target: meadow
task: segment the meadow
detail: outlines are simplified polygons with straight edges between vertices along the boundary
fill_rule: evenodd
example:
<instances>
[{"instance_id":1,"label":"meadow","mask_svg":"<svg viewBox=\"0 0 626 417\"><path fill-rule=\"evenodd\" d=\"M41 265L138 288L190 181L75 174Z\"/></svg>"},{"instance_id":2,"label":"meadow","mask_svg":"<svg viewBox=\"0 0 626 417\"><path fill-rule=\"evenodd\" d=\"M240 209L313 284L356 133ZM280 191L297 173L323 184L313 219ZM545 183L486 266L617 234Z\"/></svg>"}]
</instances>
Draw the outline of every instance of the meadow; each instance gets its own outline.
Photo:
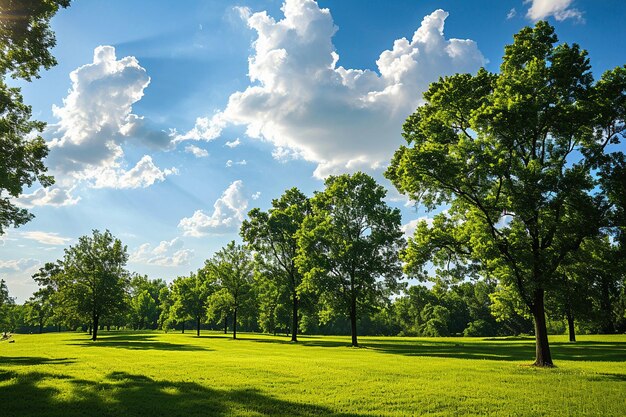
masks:
<instances>
[{"instance_id":1,"label":"meadow","mask_svg":"<svg viewBox=\"0 0 626 417\"><path fill-rule=\"evenodd\" d=\"M383 416L431 415L614 416L626 415L626 335L600 336L580 336L578 343L568 343L565 336L551 336L551 343L556 369L541 369L529 366L534 356L534 340L530 338L426 338L361 337L362 348L349 348L349 337L303 336L298 344L289 343L286 338L255 334L241 334L239 340L233 340L227 335L205 332L201 335L153 332L103 332L99 341L93 342L83 333L52 333L40 335L14 335L15 343L0 342L0 416L119 416L124 415L157 416Z\"/></svg>"}]
</instances>

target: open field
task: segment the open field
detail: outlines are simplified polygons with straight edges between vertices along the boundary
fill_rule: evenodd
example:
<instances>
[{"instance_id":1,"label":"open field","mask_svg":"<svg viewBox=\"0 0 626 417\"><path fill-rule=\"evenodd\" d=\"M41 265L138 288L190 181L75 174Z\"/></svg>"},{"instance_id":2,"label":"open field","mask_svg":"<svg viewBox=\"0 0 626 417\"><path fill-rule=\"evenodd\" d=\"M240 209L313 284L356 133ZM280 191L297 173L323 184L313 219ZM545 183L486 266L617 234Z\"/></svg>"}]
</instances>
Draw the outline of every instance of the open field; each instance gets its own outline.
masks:
<instances>
[{"instance_id":1,"label":"open field","mask_svg":"<svg viewBox=\"0 0 626 417\"><path fill-rule=\"evenodd\" d=\"M243 333L240 340L232 340L218 333L204 333L199 339L192 334L182 334L102 332L102 339L93 343L84 334L72 333L15 336L16 343L0 343L0 413L4 416L117 416L121 415L214 416L297 416L334 415L338 416L417 415L428 413L435 415L572 415L617 416L626 414L626 336L581 336L577 344L569 344L563 335L551 337L556 369L538 369L530 366L534 352L534 341L529 338L499 339L469 338L397 338L361 337L362 349L349 348L349 337L303 337L300 344L290 344L285 338Z\"/></svg>"}]
</instances>

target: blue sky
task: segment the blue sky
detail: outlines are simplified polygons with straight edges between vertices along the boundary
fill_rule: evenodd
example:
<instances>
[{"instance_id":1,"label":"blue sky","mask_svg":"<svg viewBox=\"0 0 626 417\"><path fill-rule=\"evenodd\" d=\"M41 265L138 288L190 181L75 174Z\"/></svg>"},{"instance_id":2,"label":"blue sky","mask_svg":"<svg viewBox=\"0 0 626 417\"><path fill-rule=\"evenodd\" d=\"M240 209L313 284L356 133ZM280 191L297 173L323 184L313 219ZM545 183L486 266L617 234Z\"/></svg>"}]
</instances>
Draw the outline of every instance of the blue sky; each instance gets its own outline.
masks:
<instances>
[{"instance_id":1,"label":"blue sky","mask_svg":"<svg viewBox=\"0 0 626 417\"><path fill-rule=\"evenodd\" d=\"M211 254L232 239L238 239L237 229L248 210L257 206L264 209L287 188L296 186L309 195L322 188L325 175L363 170L381 180L385 164L400 142L401 123L419 104L423 90L441 75L477 70L481 66L497 72L504 47L520 28L545 18L553 24L561 41L578 43L589 52L595 76L626 61L626 4L621 0L512 0L490 1L445 0L377 1L350 0L224 1L112 1L76 0L69 9L60 11L52 23L58 39L54 53L60 64L31 83L19 83L36 118L50 123L44 135L51 148L48 164L58 183L46 191L35 185L19 201L37 216L30 224L7 232L0 244L0 276L7 281L11 294L21 302L37 288L30 277L41 264L62 257L63 249L94 229L109 229L129 247L131 270L168 280L198 268ZM405 205L406 201L390 188L389 203L402 209L407 230L426 213Z\"/></svg>"}]
</instances>

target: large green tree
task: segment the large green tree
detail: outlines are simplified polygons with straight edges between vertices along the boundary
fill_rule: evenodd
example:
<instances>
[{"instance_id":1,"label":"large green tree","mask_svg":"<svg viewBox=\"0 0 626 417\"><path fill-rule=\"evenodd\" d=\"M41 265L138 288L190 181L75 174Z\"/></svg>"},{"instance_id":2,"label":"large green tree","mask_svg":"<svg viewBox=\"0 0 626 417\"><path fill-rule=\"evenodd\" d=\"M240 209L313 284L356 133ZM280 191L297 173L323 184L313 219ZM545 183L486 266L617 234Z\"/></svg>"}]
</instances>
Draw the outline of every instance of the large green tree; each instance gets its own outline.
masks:
<instances>
[{"instance_id":1,"label":"large green tree","mask_svg":"<svg viewBox=\"0 0 626 417\"><path fill-rule=\"evenodd\" d=\"M38 181L45 187L53 184L53 178L45 174L47 170L43 162L48 153L48 149L42 137L38 135L45 128L45 123L31 120L31 107L24 103L19 88L7 86L6 77L19 78L29 81L38 76L41 67L48 69L57 63L49 50L55 45L55 38L49 24L52 17L60 7L68 7L71 0L2 0L0 4L0 236L6 227L22 225L32 219L33 215L23 208L16 206L12 200L20 195L24 188Z\"/></svg>"},{"instance_id":2,"label":"large green tree","mask_svg":"<svg viewBox=\"0 0 626 417\"><path fill-rule=\"evenodd\" d=\"M325 190L316 194L311 200L312 215L307 216L298 235L298 256L296 262L304 277L303 288L318 294L326 315L347 315L351 322L352 346L358 346L357 333L357 321L364 312L381 304L391 293L399 288L397 279L402 275L398 253L405 243L401 229L401 218L399 210L390 208L385 202L386 190L371 177L361 172L352 175L330 176L325 182Z\"/></svg>"},{"instance_id":3,"label":"large green tree","mask_svg":"<svg viewBox=\"0 0 626 417\"><path fill-rule=\"evenodd\" d=\"M287 292L292 311L291 340L296 342L299 325L298 317L300 300L299 287L302 281L302 275L296 266L295 261L297 254L297 233L310 210L310 204L308 198L296 188L288 189L279 199L272 200L272 207L266 213L257 208L250 211L248 215L249 219L243 222L241 229L241 234L245 241L257 252L259 264L266 280L270 279L274 281L273 289L280 293ZM271 291L262 293L268 296L263 298L272 308L278 298L276 293ZM276 309L271 308L273 316Z\"/></svg>"},{"instance_id":4,"label":"large green tree","mask_svg":"<svg viewBox=\"0 0 626 417\"><path fill-rule=\"evenodd\" d=\"M91 236L84 236L80 237L77 244L66 249L64 257L61 263L63 273L54 275L54 279L58 280L56 285L58 289L60 302L66 310L73 313L77 316L90 320L93 329L92 340L97 340L97 335L101 319L113 317L121 311L125 310L128 304L129 275L125 268L128 259L127 248L107 230L103 233L95 229Z\"/></svg>"},{"instance_id":5,"label":"large green tree","mask_svg":"<svg viewBox=\"0 0 626 417\"><path fill-rule=\"evenodd\" d=\"M426 103L407 119L403 131L407 144L396 151L386 175L400 191L431 209L443 204L450 205L447 213L437 215L433 227L421 223L403 256L409 271L419 276L428 260L449 273L449 277L463 278L469 274L491 276L515 291L532 314L535 324L537 366L552 366L547 334L544 298L546 292L564 286L562 276L556 272L568 254L577 251L584 240L597 234L612 209L599 173L612 160L624 162L624 155L614 149L624 131L624 101L626 73L622 67L608 72L595 85L586 52L577 45L558 44L554 29L545 22L538 22L535 28L525 28L515 35L513 44L506 46L499 75L480 70L476 75L459 74L434 82L424 96Z\"/></svg>"},{"instance_id":6,"label":"large green tree","mask_svg":"<svg viewBox=\"0 0 626 417\"><path fill-rule=\"evenodd\" d=\"M217 304L220 310L224 311L228 310L232 311L233 323L233 339L236 339L237 335L238 313L253 301L252 295L253 277L254 266L250 250L244 246L238 245L233 240L219 251L215 253L213 257L205 262L204 270L206 274L212 277L218 289L209 302L209 310L214 309Z\"/></svg>"}]
</instances>

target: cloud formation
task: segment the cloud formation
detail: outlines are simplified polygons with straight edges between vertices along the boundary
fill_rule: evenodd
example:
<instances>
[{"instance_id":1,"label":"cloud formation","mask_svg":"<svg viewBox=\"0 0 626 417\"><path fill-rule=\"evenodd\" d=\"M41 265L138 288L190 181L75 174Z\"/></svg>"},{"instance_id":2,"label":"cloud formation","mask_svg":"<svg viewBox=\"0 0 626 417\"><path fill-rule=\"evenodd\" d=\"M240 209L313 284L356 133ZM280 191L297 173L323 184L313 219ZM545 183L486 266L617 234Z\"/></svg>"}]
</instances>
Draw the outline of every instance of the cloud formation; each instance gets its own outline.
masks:
<instances>
[{"instance_id":1,"label":"cloud formation","mask_svg":"<svg viewBox=\"0 0 626 417\"><path fill-rule=\"evenodd\" d=\"M209 155L208 151L197 146L193 145L189 145L185 147L185 152L190 153L196 157L197 158L201 158L208 157Z\"/></svg>"},{"instance_id":2,"label":"cloud formation","mask_svg":"<svg viewBox=\"0 0 626 417\"><path fill-rule=\"evenodd\" d=\"M527 17L532 20L539 20L546 19L552 15L557 21L562 21L568 19L573 19L580 22L584 21L582 12L577 9L570 7L573 1L574 0L526 0L525 3L532 3L527 13Z\"/></svg>"},{"instance_id":3,"label":"cloud formation","mask_svg":"<svg viewBox=\"0 0 626 417\"><path fill-rule=\"evenodd\" d=\"M57 185L49 189L39 189L18 198L18 203L27 207L46 205L59 206L76 204L80 198L71 195L77 184L82 183L95 188L143 188L164 180L166 176L176 174L176 169L161 169L155 165L150 155L145 155L128 168L122 145L131 144L153 150L165 150L172 146L172 133L161 130L148 119L132 113L132 106L143 97L145 88L150 84L150 78L135 57L129 56L117 60L113 46L98 46L94 51L93 62L80 67L70 73L71 87L61 106L53 106L53 114L59 120L44 133L51 138L48 142L50 152L46 162L57 179Z\"/></svg>"},{"instance_id":4,"label":"cloud formation","mask_svg":"<svg viewBox=\"0 0 626 417\"><path fill-rule=\"evenodd\" d=\"M299 158L318 163L314 175L320 178L332 173L377 168L386 163L400 143L402 122L421 102L422 92L441 75L476 71L485 61L475 42L461 39L446 39L443 31L448 12L438 10L425 17L411 39L402 38L395 41L391 49L382 52L376 62L378 71L345 68L337 65L340 58L331 40L337 29L328 9L321 9L314 0L286 0L282 8L284 18L277 21L264 12L251 13L246 9L240 14L257 35L249 61L250 87L231 95L224 110L208 118L199 118L194 128L180 138L211 140L217 138L226 125L244 125L248 136L269 141L276 147L274 158Z\"/></svg>"},{"instance_id":5,"label":"cloud formation","mask_svg":"<svg viewBox=\"0 0 626 417\"><path fill-rule=\"evenodd\" d=\"M32 269L41 263L36 259L30 258L22 258L15 260L0 260L0 271L13 271L18 272L22 271L22 272L27 270Z\"/></svg>"},{"instance_id":6,"label":"cloud formation","mask_svg":"<svg viewBox=\"0 0 626 417\"><path fill-rule=\"evenodd\" d=\"M235 231L239 228L247 211L248 201L243 193L243 181L237 180L232 183L229 186L216 201L213 207L213 211L210 215L201 210L196 210L192 216L181 219L178 226L182 230L185 236L199 237L211 234L220 234Z\"/></svg>"},{"instance_id":7,"label":"cloud formation","mask_svg":"<svg viewBox=\"0 0 626 417\"><path fill-rule=\"evenodd\" d=\"M73 239L61 236L57 233L46 232L40 231L20 231L16 233L16 234L25 239L37 241L39 243L47 245L59 246L68 244Z\"/></svg>"},{"instance_id":8,"label":"cloud formation","mask_svg":"<svg viewBox=\"0 0 626 417\"><path fill-rule=\"evenodd\" d=\"M130 256L130 261L135 262L167 267L172 267L189 265L190 260L194 257L194 251L191 249L183 249L184 243L180 238L175 238L169 241L162 241L154 248L148 243L143 244L135 251Z\"/></svg>"}]
</instances>

